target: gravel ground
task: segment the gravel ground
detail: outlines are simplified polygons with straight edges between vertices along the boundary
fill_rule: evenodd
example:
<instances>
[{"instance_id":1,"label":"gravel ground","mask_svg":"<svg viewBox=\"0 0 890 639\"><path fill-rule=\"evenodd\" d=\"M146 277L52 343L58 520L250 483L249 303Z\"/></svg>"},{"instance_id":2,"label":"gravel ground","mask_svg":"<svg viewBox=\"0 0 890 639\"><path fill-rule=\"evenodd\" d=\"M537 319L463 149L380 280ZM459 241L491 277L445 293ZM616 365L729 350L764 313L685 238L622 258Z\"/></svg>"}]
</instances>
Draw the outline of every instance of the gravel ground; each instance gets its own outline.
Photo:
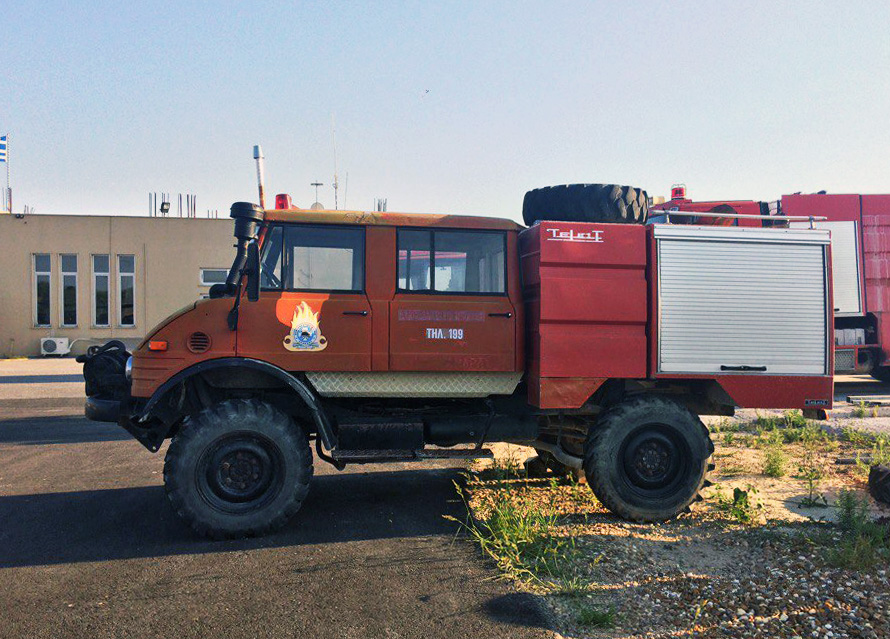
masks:
<instances>
[{"instance_id":1,"label":"gravel ground","mask_svg":"<svg viewBox=\"0 0 890 639\"><path fill-rule=\"evenodd\" d=\"M623 522L605 511L584 484L555 486L555 480L495 478L486 470L468 483L474 514L483 520L496 493L514 495L518 501L552 509L559 515L556 534L571 540L574 550L570 572L588 582L587 590L580 597L549 594L533 583L518 581L518 587L539 594L553 613L561 637L666 637L890 638L888 565L879 563L861 571L837 567L831 553L841 542L841 530L829 521L836 518L835 502L841 489L867 498L864 471L856 466L837 466L833 459L857 454L854 444L831 437L814 443L785 445L787 475L776 479L762 476L764 449L751 434L737 433L730 439L718 433L715 437L715 486L703 492L704 501L693 505L692 512L666 524L644 525ZM743 526L721 507L736 486L751 491L753 522ZM804 461L822 472L813 489L828 505L801 507L801 501L808 493L807 482L796 475ZM579 612L586 608L614 611L612 628L597 628L582 624ZM496 468L534 455L530 449L498 445ZM849 417L824 426L831 432L855 424ZM888 517L890 511L871 501L871 517ZM732 424L744 422L754 416L743 412Z\"/></svg>"}]
</instances>

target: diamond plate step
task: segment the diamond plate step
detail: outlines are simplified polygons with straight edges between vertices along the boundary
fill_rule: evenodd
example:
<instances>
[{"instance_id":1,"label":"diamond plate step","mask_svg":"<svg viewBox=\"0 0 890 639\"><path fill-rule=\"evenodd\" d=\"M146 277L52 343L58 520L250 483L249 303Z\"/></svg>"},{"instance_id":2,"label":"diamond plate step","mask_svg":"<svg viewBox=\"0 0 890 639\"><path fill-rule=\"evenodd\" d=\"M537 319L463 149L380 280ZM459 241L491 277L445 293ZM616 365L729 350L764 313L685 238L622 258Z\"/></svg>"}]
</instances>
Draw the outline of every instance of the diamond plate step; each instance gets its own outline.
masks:
<instances>
[{"instance_id":1,"label":"diamond plate step","mask_svg":"<svg viewBox=\"0 0 890 639\"><path fill-rule=\"evenodd\" d=\"M459 459L492 458L494 453L489 449L474 449L431 449L414 451L410 450L334 450L331 455L334 460L351 463L376 463L402 461L410 461L428 459Z\"/></svg>"}]
</instances>

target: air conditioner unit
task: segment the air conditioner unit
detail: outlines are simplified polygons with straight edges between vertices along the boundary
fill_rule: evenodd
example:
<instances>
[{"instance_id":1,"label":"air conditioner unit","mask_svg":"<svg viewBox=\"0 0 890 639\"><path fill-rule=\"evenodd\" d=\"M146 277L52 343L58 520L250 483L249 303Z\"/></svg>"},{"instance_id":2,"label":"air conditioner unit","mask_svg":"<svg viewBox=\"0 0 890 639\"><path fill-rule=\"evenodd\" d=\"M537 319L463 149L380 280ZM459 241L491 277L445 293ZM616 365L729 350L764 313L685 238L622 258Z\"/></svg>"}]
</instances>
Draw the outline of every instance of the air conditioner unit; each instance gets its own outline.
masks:
<instances>
[{"instance_id":1,"label":"air conditioner unit","mask_svg":"<svg viewBox=\"0 0 890 639\"><path fill-rule=\"evenodd\" d=\"M69 339L67 338L41 338L41 355L47 356L50 355L65 355L70 352Z\"/></svg>"}]
</instances>

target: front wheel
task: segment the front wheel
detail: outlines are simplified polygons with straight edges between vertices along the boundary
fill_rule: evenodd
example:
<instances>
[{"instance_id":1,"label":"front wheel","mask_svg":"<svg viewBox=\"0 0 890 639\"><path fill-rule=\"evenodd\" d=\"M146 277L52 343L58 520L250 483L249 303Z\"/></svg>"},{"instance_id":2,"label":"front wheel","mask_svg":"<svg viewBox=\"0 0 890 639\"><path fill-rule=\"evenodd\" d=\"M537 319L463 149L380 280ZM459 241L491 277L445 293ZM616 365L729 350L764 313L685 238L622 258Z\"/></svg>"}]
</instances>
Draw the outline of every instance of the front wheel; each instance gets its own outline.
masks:
<instances>
[{"instance_id":1,"label":"front wheel","mask_svg":"<svg viewBox=\"0 0 890 639\"><path fill-rule=\"evenodd\" d=\"M666 521L683 512L695 499L704 483L710 457L714 449L707 430L698 417L676 401L657 396L642 396L627 400L609 409L591 426L585 446L584 469L588 483L596 496L607 509L625 519L642 522Z\"/></svg>"},{"instance_id":2,"label":"front wheel","mask_svg":"<svg viewBox=\"0 0 890 639\"><path fill-rule=\"evenodd\" d=\"M230 400L206 409L184 423L170 445L165 459L164 474L166 492L174 509L200 534L216 538L238 538L265 533L280 527L300 508L313 473L312 456L307 436L286 414L267 404L254 400Z\"/></svg>"}]
</instances>

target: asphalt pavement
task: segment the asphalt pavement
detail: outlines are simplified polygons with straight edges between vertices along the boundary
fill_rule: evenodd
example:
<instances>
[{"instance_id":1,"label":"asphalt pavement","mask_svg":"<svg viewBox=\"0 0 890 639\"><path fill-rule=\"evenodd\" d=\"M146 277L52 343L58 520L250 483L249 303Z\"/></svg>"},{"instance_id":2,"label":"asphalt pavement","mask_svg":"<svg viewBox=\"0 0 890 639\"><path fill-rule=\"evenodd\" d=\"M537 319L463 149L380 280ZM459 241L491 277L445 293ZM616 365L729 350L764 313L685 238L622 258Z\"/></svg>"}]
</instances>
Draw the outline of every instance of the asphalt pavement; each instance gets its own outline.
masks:
<instances>
[{"instance_id":1,"label":"asphalt pavement","mask_svg":"<svg viewBox=\"0 0 890 639\"><path fill-rule=\"evenodd\" d=\"M544 610L533 596L514 592L507 582L500 581L469 542L456 536L456 525L443 517L464 512L452 486L462 467L454 463L356 466L340 472L318 460L310 494L297 516L279 533L245 541L212 542L195 536L170 510L162 486L163 453L151 454L115 425L92 423L81 417L82 403L69 359L60 364L0 363L0 637L270 637L388 637L552 637Z\"/></svg>"}]
</instances>

